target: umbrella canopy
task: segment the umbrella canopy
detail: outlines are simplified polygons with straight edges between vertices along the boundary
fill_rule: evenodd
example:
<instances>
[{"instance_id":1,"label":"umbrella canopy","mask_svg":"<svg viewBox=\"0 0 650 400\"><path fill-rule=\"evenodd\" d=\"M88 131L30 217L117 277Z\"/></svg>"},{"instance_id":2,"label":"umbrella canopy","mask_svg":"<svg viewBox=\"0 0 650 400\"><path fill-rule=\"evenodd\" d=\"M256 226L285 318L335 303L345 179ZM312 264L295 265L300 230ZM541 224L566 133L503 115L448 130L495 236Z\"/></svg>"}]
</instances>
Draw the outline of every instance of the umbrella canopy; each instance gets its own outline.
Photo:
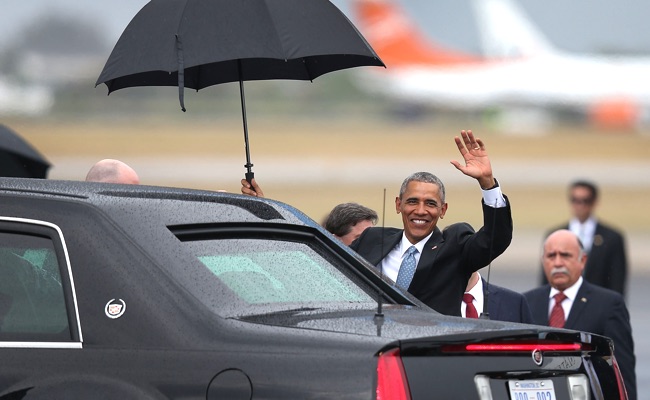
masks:
<instances>
[{"instance_id":1,"label":"umbrella canopy","mask_svg":"<svg viewBox=\"0 0 650 400\"><path fill-rule=\"evenodd\" d=\"M239 82L247 157L247 167L250 174L250 164L243 81L279 79L298 80L310 80L329 72L360 66L385 66L363 37L343 13L328 0L150 0L131 21L117 42L95 85L106 84L110 93L119 89L137 86L178 86L181 108L185 111L183 93L185 87L197 90L220 83Z\"/></svg>"},{"instance_id":2,"label":"umbrella canopy","mask_svg":"<svg viewBox=\"0 0 650 400\"><path fill-rule=\"evenodd\" d=\"M47 172L51 165L45 158L26 141L10 128L0 123L0 176L9 177L47 178Z\"/></svg>"}]
</instances>

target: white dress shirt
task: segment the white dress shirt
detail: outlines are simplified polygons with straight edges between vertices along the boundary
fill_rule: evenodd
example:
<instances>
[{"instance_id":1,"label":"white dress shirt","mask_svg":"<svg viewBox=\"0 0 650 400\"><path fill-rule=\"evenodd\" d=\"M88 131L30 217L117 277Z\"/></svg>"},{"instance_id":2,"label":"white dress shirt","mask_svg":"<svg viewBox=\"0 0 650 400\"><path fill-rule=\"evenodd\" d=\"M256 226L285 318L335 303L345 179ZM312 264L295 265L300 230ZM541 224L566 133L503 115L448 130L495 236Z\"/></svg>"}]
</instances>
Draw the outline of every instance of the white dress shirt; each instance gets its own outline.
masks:
<instances>
[{"instance_id":1,"label":"white dress shirt","mask_svg":"<svg viewBox=\"0 0 650 400\"><path fill-rule=\"evenodd\" d=\"M406 252L412 245L403 232L401 241L387 255L380 263L381 270L383 274L392 280L396 282L400 267ZM433 232L414 245L418 251L414 255L417 266L423 249L427 241L429 240L433 233Z\"/></svg>"},{"instance_id":2,"label":"white dress shirt","mask_svg":"<svg viewBox=\"0 0 650 400\"><path fill-rule=\"evenodd\" d=\"M586 252L589 253L593 244L593 240L595 233L597 222L595 218L589 217L583 224L575 218L571 219L569 223L569 229L579 237L581 241Z\"/></svg>"},{"instance_id":3,"label":"white dress shirt","mask_svg":"<svg viewBox=\"0 0 650 400\"><path fill-rule=\"evenodd\" d=\"M487 190L481 189L484 203L488 206L495 208L501 208L506 207L507 204L502 192L500 186Z\"/></svg>"},{"instance_id":4,"label":"white dress shirt","mask_svg":"<svg viewBox=\"0 0 650 400\"><path fill-rule=\"evenodd\" d=\"M583 281L581 276L572 286L563 291L563 292L567 297L561 304L564 311L565 321L568 319L571 308L573 303L576 299L578 291ZM549 298L548 315L550 318L551 311L555 303L554 295L560 292L558 289L551 287Z\"/></svg>"},{"instance_id":5,"label":"white dress shirt","mask_svg":"<svg viewBox=\"0 0 650 400\"><path fill-rule=\"evenodd\" d=\"M464 292L470 294L474 297L473 304L476 309L479 318L483 312L484 308L484 296L482 280L480 275L477 271L478 281L468 292ZM467 306L465 302L461 300L461 316L466 319L466 310Z\"/></svg>"}]
</instances>

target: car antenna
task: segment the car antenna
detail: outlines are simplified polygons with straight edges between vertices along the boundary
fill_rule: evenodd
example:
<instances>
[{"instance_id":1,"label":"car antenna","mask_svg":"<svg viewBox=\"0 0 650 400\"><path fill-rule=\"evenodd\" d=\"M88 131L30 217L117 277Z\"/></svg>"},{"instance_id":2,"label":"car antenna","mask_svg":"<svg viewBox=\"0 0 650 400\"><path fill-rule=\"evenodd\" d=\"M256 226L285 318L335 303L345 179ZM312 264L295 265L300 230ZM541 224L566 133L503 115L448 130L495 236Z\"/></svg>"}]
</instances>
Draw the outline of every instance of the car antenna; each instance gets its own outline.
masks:
<instances>
[{"instance_id":1,"label":"car antenna","mask_svg":"<svg viewBox=\"0 0 650 400\"><path fill-rule=\"evenodd\" d=\"M489 259L490 261L487 267L488 268L487 273L486 285L484 293L484 300L483 311L480 316L480 319L485 319L489 320L488 302L489 292L490 291L489 287L491 264L492 260L492 256L494 241L494 233L495 235L494 229L492 229L491 236L489 252ZM495 200L495 204L493 210L494 210L493 215L493 227L496 222L497 200Z\"/></svg>"},{"instance_id":2,"label":"car antenna","mask_svg":"<svg viewBox=\"0 0 650 400\"><path fill-rule=\"evenodd\" d=\"M383 325L384 317L382 308L383 298L383 292L378 287L377 311L374 317L375 324L377 325L377 336L381 336L381 326ZM382 217L381 250L381 254L383 254L384 240L385 217L386 191L385 187L383 193ZM379 270L380 276L383 277L383 272L380 261Z\"/></svg>"}]
</instances>

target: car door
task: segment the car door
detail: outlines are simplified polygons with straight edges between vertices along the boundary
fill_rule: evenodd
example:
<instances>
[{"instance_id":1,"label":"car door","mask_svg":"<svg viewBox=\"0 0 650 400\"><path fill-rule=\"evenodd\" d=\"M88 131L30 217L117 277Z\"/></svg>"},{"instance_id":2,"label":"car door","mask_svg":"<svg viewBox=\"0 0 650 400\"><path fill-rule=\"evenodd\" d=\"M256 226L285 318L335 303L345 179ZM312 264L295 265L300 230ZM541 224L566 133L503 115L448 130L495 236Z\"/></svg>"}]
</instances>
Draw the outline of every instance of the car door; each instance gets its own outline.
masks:
<instances>
[{"instance_id":1,"label":"car door","mask_svg":"<svg viewBox=\"0 0 650 400\"><path fill-rule=\"evenodd\" d=\"M61 351L82 349L82 340L73 281L70 271L66 249L61 230L55 225L45 221L8 217L0 217L0 357L3 361L0 367L0 394L11 393L11 386L19 387L21 380L38 370L40 366L46 366L52 364L45 358L55 349L61 357Z\"/></svg>"}]
</instances>

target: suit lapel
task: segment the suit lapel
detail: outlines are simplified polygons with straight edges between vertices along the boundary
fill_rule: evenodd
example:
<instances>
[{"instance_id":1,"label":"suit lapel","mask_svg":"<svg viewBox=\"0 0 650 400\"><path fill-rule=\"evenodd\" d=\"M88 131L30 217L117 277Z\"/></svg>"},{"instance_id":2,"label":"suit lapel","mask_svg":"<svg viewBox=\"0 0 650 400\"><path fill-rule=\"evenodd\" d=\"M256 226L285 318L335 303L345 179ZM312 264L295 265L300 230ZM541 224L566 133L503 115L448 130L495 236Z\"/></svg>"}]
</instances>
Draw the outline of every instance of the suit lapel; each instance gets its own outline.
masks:
<instances>
[{"instance_id":1,"label":"suit lapel","mask_svg":"<svg viewBox=\"0 0 650 400\"><path fill-rule=\"evenodd\" d=\"M403 230L398 230L396 231L382 234L382 237L376 241L371 250L366 258L371 264L377 266L390 251L398 244L402 237Z\"/></svg>"},{"instance_id":2,"label":"suit lapel","mask_svg":"<svg viewBox=\"0 0 650 400\"><path fill-rule=\"evenodd\" d=\"M596 260L600 255L601 251L604 247L605 236L603 235L607 233L605 233L600 223L597 223L596 228L594 234L592 245L589 254L590 259Z\"/></svg>"},{"instance_id":3,"label":"suit lapel","mask_svg":"<svg viewBox=\"0 0 650 400\"><path fill-rule=\"evenodd\" d=\"M583 282L580 288L577 293L565 324L565 328L570 329L575 326L580 320L582 316L589 315L585 311L591 296L592 291L587 282L583 280Z\"/></svg>"},{"instance_id":4,"label":"suit lapel","mask_svg":"<svg viewBox=\"0 0 650 400\"><path fill-rule=\"evenodd\" d=\"M416 271L426 267L428 265L432 264L439 253L444 241L440 230L436 227L432 235L426 243L424 247L420 258L417 267Z\"/></svg>"},{"instance_id":5,"label":"suit lapel","mask_svg":"<svg viewBox=\"0 0 650 400\"><path fill-rule=\"evenodd\" d=\"M548 325L549 315L548 316L549 305L550 285L546 284L544 290L539 292L539 297L536 299L529 299L529 305L533 314L533 320L537 323L541 325Z\"/></svg>"},{"instance_id":6,"label":"suit lapel","mask_svg":"<svg viewBox=\"0 0 650 400\"><path fill-rule=\"evenodd\" d=\"M416 271L411 284L408 290L414 293L423 285L425 280L418 278L418 273L425 269L429 266L433 264L441 249L444 244L444 242L441 231L436 227L432 235L426 243L423 249L417 265Z\"/></svg>"},{"instance_id":7,"label":"suit lapel","mask_svg":"<svg viewBox=\"0 0 650 400\"><path fill-rule=\"evenodd\" d=\"M487 311L491 319L499 319L499 292L492 287L493 286L488 286L486 281L481 277L483 287L484 307L484 312ZM487 294L487 302L486 300L486 296Z\"/></svg>"}]
</instances>

